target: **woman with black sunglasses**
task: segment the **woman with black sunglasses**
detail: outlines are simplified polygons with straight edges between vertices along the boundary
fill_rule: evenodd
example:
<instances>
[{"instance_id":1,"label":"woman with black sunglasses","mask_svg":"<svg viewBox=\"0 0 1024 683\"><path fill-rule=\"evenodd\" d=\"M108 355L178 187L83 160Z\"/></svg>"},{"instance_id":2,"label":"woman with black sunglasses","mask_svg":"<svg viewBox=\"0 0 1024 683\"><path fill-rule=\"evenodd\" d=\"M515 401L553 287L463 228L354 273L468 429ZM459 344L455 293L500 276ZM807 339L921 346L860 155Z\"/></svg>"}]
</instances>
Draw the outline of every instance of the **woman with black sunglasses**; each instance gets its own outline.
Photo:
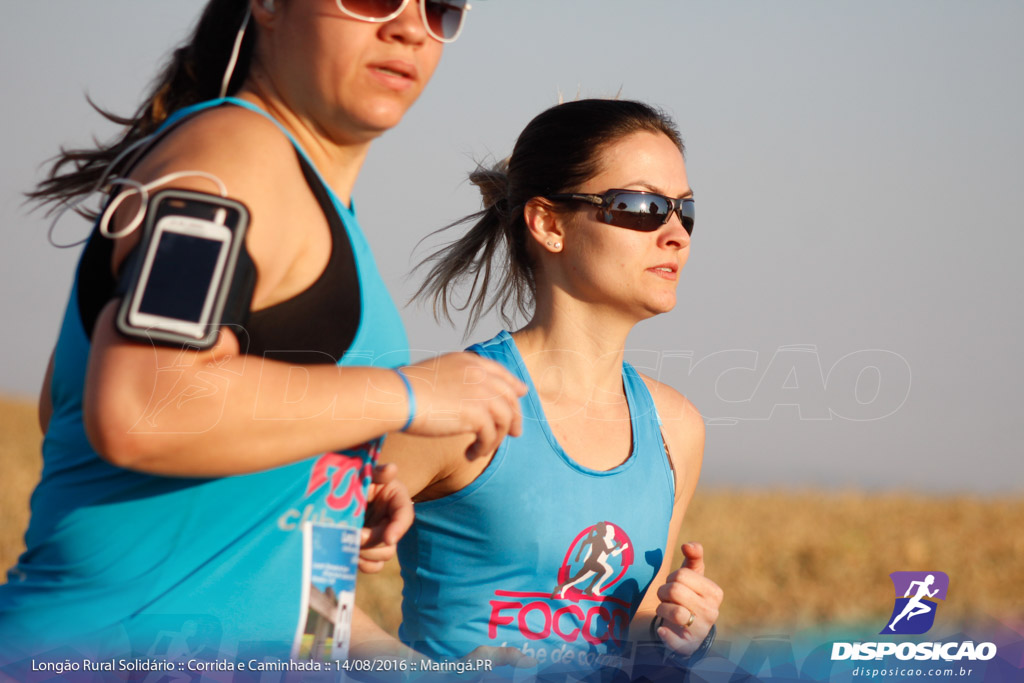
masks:
<instances>
[{"instance_id":1,"label":"woman with black sunglasses","mask_svg":"<svg viewBox=\"0 0 1024 683\"><path fill-rule=\"evenodd\" d=\"M510 158L491 169L479 169L469 177L482 191L485 209L459 222L472 224L465 236L429 257L432 268L418 294L434 297L435 311L446 314L459 280L471 280L467 303L471 327L487 309L498 306L507 325L512 313L521 313L530 321L515 333L504 332L469 349L506 366L530 388L522 400L523 434L491 450L462 436L431 441L400 435L388 440L382 460L396 463L416 502L416 521L398 546L404 584L402 639L434 656L459 656L482 644L517 647L544 666L587 671L629 651L628 640L662 641L676 658L690 658L708 651L723 591L705 575L702 545L683 544L684 567L672 570L673 545L700 474L705 427L696 409L674 389L636 372L623 358L627 336L636 323L674 308L680 271L688 259L695 211L678 130L667 116L640 102L584 99L556 106L537 116L520 135Z\"/></svg>"},{"instance_id":2,"label":"woman with black sunglasses","mask_svg":"<svg viewBox=\"0 0 1024 683\"><path fill-rule=\"evenodd\" d=\"M465 1L210 0L188 43L176 51L134 118L107 117L125 127L113 144L63 153L32 198L62 207L102 191L109 201L86 246L40 401L40 421L45 433L43 478L35 491L26 550L0 589L0 668L53 651L61 659L163 655L169 641L184 642L197 657L236 661L324 650L323 636L346 605L329 606L339 589L315 583L328 570L347 577L355 568L351 551L319 560L315 533L324 532L358 544L365 516L359 568L378 570L411 519L411 503L390 469L373 470L383 434L401 429L428 437L471 433L486 451L520 428L516 395L525 389L499 364L467 353L447 355L429 366L409 366L405 331L353 213L351 191L373 139L398 123L430 79L443 49L461 30ZM227 196L248 208L250 221L243 252L253 265L230 289L241 294L240 315L216 331L212 348L127 335L118 318L120 300L168 257L155 249L140 270L130 266L143 231L135 227L148 208L143 197L166 187ZM194 270L181 267L165 282L145 281L156 301L174 301L193 289ZM352 646L383 633L356 616ZM207 223L224 225L223 213L213 212ZM481 381L466 385L467 372Z\"/></svg>"}]
</instances>

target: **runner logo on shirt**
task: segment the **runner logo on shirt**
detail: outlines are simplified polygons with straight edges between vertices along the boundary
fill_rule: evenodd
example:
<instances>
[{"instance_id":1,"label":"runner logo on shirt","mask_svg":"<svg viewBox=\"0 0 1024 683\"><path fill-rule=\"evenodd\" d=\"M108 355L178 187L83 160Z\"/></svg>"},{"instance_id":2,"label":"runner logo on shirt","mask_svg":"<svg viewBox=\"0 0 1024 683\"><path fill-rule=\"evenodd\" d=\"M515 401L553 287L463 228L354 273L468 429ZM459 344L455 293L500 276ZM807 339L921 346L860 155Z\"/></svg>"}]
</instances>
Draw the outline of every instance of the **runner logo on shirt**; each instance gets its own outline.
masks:
<instances>
[{"instance_id":1,"label":"runner logo on shirt","mask_svg":"<svg viewBox=\"0 0 1024 683\"><path fill-rule=\"evenodd\" d=\"M558 584L552 596L559 599L575 597L579 594L590 596L599 596L622 577L633 562L633 552L627 535L622 529L605 520L581 531L570 546L558 574Z\"/></svg>"},{"instance_id":2,"label":"runner logo on shirt","mask_svg":"<svg viewBox=\"0 0 1024 683\"><path fill-rule=\"evenodd\" d=\"M580 531L571 542L556 576L553 591L550 586L542 592L495 590L494 599L490 601L489 639L499 639L499 628L512 628L529 640L555 639L570 643L582 642L594 646L600 645L621 647L625 641L632 609L631 601L612 595L615 584L620 581L634 561L633 545L623 528L608 521L601 521Z\"/></svg>"}]
</instances>

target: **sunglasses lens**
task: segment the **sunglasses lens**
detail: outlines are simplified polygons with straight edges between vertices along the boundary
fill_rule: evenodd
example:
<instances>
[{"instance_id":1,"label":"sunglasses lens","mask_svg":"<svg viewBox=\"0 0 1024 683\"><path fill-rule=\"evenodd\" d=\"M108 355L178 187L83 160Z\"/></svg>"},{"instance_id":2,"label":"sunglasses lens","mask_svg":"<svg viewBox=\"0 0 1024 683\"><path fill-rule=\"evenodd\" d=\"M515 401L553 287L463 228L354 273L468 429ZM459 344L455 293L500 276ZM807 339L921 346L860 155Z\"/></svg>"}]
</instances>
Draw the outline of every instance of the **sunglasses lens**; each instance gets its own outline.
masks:
<instances>
[{"instance_id":1,"label":"sunglasses lens","mask_svg":"<svg viewBox=\"0 0 1024 683\"><path fill-rule=\"evenodd\" d=\"M604 213L605 222L618 227L642 231L655 231L664 223L669 210L669 205L663 197L640 193L621 193L614 196Z\"/></svg>"},{"instance_id":2,"label":"sunglasses lens","mask_svg":"<svg viewBox=\"0 0 1024 683\"><path fill-rule=\"evenodd\" d=\"M468 3L464 0L425 0L424 11L428 30L436 37L441 40L453 40L459 33L465 14L466 7Z\"/></svg>"},{"instance_id":3,"label":"sunglasses lens","mask_svg":"<svg viewBox=\"0 0 1024 683\"><path fill-rule=\"evenodd\" d=\"M682 224L688 235L692 235L692 233L695 221L695 205L692 199L681 201L679 208L680 218Z\"/></svg>"},{"instance_id":4,"label":"sunglasses lens","mask_svg":"<svg viewBox=\"0 0 1024 683\"><path fill-rule=\"evenodd\" d=\"M402 4L402 0L338 0L338 5L351 14L363 19L381 19L391 15L398 11Z\"/></svg>"}]
</instances>

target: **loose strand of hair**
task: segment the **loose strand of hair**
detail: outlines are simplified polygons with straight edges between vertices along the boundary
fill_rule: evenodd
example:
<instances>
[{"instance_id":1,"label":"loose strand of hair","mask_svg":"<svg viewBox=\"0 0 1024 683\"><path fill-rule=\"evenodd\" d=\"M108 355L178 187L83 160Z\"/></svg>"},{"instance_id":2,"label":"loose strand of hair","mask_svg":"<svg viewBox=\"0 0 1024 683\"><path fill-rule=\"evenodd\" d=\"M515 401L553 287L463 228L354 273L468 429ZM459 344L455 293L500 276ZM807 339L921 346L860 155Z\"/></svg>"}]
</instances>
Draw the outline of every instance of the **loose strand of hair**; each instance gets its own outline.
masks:
<instances>
[{"instance_id":1,"label":"loose strand of hair","mask_svg":"<svg viewBox=\"0 0 1024 683\"><path fill-rule=\"evenodd\" d=\"M47 209L47 216L93 191L105 173L113 175L131 166L135 158L130 157L118 162L118 169L107 168L127 149L156 130L173 112L217 95L223 71L219 52L228 50L218 32L234 33L247 7L245 0L213 0L207 6L184 45L175 49L148 89L148 94L132 116L120 116L100 106L87 96L89 105L108 121L124 127L111 143L101 143L94 139L92 148L60 148L59 154L51 160L46 178L24 194L27 200ZM232 77L229 92L235 91L243 83L248 71L255 43L254 32L250 31L243 42L238 65ZM94 219L93 212L78 208L77 213ZM198 64L208 65L206 69L199 70Z\"/></svg>"},{"instance_id":2,"label":"loose strand of hair","mask_svg":"<svg viewBox=\"0 0 1024 683\"><path fill-rule=\"evenodd\" d=\"M507 243L507 230L502 227L507 220L497 206L468 216L431 233L434 235L471 222L472 226L462 237L439 248L420 262L413 271L429 266L429 271L411 300L430 299L435 320L445 320L454 326L453 311L466 312L468 317L465 335L469 334L484 316L497 308L504 323L511 324L513 311L527 312L523 300L522 283L509 262L510 249ZM467 288L464 301L456 301L456 290L465 284ZM495 266L500 269L501 275L497 287L491 289Z\"/></svg>"},{"instance_id":3,"label":"loose strand of hair","mask_svg":"<svg viewBox=\"0 0 1024 683\"><path fill-rule=\"evenodd\" d=\"M471 289L477 285L479 266L477 260L478 252L486 247L487 237L485 230L495 219L491 210L484 210L465 217L430 233L420 243L431 237L468 223L474 224L463 237L445 244L430 254L413 268L414 273L422 268L430 266L429 270L422 283L412 297L411 301L430 298L435 319L439 320L444 319L450 324L454 324L450 309L463 311L470 303L460 305L451 301L450 292L456 282L460 281L472 274L474 278Z\"/></svg>"}]
</instances>

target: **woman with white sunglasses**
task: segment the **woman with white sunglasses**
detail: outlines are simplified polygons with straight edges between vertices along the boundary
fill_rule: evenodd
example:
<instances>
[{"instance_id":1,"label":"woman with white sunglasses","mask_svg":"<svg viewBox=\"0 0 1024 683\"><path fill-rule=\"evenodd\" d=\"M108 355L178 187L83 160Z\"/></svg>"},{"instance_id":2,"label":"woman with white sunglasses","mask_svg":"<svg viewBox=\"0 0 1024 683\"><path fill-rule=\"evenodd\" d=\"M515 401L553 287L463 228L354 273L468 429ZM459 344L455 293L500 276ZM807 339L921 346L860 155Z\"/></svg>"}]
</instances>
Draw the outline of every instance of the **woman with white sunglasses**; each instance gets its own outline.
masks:
<instances>
[{"instance_id":1,"label":"woman with white sunglasses","mask_svg":"<svg viewBox=\"0 0 1024 683\"><path fill-rule=\"evenodd\" d=\"M416 520L398 545L404 583L402 640L434 656L459 657L480 645L516 647L545 667L577 672L599 668L631 652L629 641L661 641L673 657L688 662L708 651L723 594L705 572L703 546L683 544L684 567L672 569L673 546L700 474L704 441L704 422L689 401L671 387L638 373L624 358L627 338L636 323L674 308L681 271L689 256L695 209L679 134L670 117L642 103L616 100L582 100L554 106L528 123L508 160L469 176L482 192L484 210L463 220L470 230L424 262L433 265L421 290L446 317L460 281L471 283L461 306L469 309L471 327L487 309L498 307L507 325L515 313L530 321L515 333L504 332L469 350L502 363L530 388L521 401L523 435L490 449L464 436L430 440L400 434L387 442L382 459L396 464L416 503Z\"/></svg>"},{"instance_id":2,"label":"woman with white sunglasses","mask_svg":"<svg viewBox=\"0 0 1024 683\"><path fill-rule=\"evenodd\" d=\"M122 120L123 134L111 145L62 153L48 178L29 196L65 207L99 190L110 198L84 250L40 402L40 420L45 434L43 478L34 493L25 551L0 588L0 667L47 652L118 656L164 654L167 639L184 642L204 657L286 657L308 648L311 615L310 540L313 530L363 526L360 569L378 570L411 520L409 500L390 468L374 469L383 434L399 430L430 437L470 433L486 450L520 429L516 396L526 389L500 365L471 354L450 354L427 366L409 366L405 332L351 208L353 185L374 139L399 122L431 78L445 43L456 39L468 6L462 0L210 0L189 41L175 52L135 116ZM253 263L247 280L229 284L244 294L240 318L223 324L210 349L127 336L116 320L123 293L143 280L132 267L149 195L167 187L221 195L247 206L250 221L242 255ZM179 269L170 285L145 282L167 301L189 290L191 270ZM382 633L358 614L353 625L353 647ZM422 412L444 411L444 419L412 418ZM467 371L482 381L466 385ZM153 271L164 256L154 250Z\"/></svg>"}]
</instances>

